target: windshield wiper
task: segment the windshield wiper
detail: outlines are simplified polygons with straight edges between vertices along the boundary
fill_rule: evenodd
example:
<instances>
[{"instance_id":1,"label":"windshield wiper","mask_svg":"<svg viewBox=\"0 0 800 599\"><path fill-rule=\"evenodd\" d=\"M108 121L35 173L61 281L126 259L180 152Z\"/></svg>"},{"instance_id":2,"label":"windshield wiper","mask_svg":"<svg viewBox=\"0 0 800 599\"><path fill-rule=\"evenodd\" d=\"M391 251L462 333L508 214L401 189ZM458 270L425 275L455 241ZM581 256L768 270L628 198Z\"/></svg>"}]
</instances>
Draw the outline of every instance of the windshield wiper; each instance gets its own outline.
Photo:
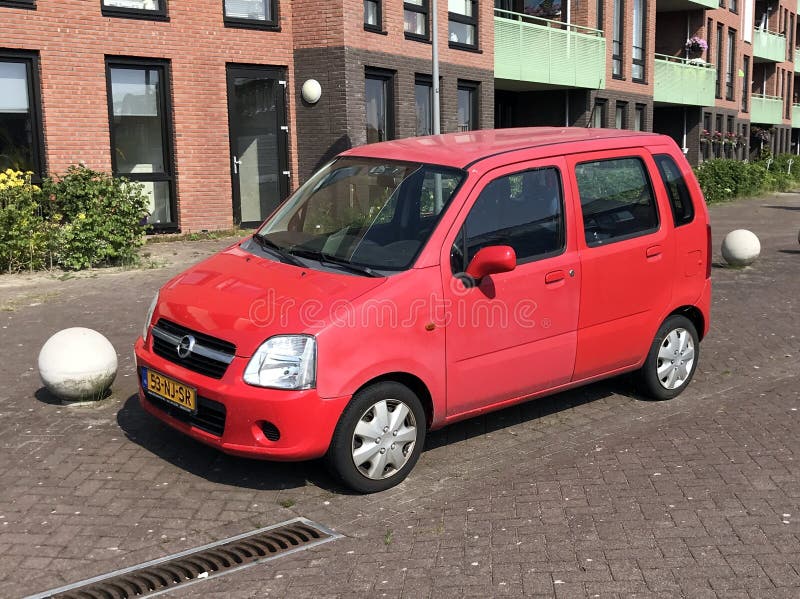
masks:
<instances>
[{"instance_id":1,"label":"windshield wiper","mask_svg":"<svg viewBox=\"0 0 800 599\"><path fill-rule=\"evenodd\" d=\"M371 277L381 277L385 276L368 267L355 264L348 261L318 250L314 250L301 248L291 248L289 251L291 254L316 260L324 264L326 263L335 265L356 273Z\"/></svg>"},{"instance_id":2,"label":"windshield wiper","mask_svg":"<svg viewBox=\"0 0 800 599\"><path fill-rule=\"evenodd\" d=\"M252 237L263 249L267 249L278 255L283 261L299 267L306 268L306 264L299 260L288 251L263 235L259 233L255 233Z\"/></svg>"}]
</instances>

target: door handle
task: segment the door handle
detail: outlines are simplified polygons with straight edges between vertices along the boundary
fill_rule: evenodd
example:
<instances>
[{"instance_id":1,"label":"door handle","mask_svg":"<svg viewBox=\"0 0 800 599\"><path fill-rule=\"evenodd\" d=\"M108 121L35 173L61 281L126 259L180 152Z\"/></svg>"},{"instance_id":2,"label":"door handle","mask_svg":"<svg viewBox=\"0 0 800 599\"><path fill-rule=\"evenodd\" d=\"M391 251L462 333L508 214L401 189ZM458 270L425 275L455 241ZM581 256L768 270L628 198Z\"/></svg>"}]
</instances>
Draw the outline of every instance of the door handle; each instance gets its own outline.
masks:
<instances>
[{"instance_id":1,"label":"door handle","mask_svg":"<svg viewBox=\"0 0 800 599\"><path fill-rule=\"evenodd\" d=\"M232 158L232 159L234 174L238 174L239 172L239 167L242 163L235 154Z\"/></svg>"},{"instance_id":2,"label":"door handle","mask_svg":"<svg viewBox=\"0 0 800 599\"><path fill-rule=\"evenodd\" d=\"M662 249L660 245L655 245L647 248L646 253L646 258L654 258L660 256L662 252Z\"/></svg>"},{"instance_id":3,"label":"door handle","mask_svg":"<svg viewBox=\"0 0 800 599\"><path fill-rule=\"evenodd\" d=\"M552 284L557 283L564 280L566 276L564 270L558 270L549 272L545 276L545 284Z\"/></svg>"}]
</instances>

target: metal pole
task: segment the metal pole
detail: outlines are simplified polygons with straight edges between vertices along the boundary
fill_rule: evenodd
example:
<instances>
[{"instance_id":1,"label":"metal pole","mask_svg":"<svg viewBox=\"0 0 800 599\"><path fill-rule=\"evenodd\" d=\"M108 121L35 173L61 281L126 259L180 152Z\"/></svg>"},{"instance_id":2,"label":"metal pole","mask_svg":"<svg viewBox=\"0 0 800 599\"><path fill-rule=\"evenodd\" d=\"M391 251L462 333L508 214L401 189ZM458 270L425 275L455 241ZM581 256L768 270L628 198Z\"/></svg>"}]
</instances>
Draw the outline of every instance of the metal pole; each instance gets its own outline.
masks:
<instances>
[{"instance_id":1,"label":"metal pole","mask_svg":"<svg viewBox=\"0 0 800 599\"><path fill-rule=\"evenodd\" d=\"M438 32L438 13L437 0L431 0L432 9L432 74L433 96L433 134L437 135L441 133L440 126L440 101L439 78Z\"/></svg>"}]
</instances>

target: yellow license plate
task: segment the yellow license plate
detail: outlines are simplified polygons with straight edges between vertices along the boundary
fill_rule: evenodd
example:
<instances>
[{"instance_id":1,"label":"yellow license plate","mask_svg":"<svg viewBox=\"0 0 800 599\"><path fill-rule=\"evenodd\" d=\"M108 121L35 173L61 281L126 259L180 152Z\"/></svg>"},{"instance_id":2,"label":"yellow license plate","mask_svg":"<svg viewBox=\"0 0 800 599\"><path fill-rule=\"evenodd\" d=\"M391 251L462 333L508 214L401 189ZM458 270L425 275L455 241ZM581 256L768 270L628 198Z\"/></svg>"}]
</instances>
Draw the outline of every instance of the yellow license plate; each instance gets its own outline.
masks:
<instances>
[{"instance_id":1,"label":"yellow license plate","mask_svg":"<svg viewBox=\"0 0 800 599\"><path fill-rule=\"evenodd\" d=\"M147 390L156 395L184 409L192 412L196 412L196 390L185 385L173 379L148 369L146 373L146 382Z\"/></svg>"}]
</instances>

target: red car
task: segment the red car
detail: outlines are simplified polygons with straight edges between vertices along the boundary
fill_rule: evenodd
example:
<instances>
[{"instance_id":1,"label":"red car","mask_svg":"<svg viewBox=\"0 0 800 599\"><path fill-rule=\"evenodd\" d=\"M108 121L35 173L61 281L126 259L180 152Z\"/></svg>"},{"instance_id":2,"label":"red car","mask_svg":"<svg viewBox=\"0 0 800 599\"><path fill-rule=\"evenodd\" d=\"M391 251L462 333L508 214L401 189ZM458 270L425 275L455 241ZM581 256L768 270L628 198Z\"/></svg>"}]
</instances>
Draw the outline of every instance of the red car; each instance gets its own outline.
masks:
<instances>
[{"instance_id":1,"label":"red car","mask_svg":"<svg viewBox=\"0 0 800 599\"><path fill-rule=\"evenodd\" d=\"M314 175L251 236L175 277L156 295L135 348L143 408L181 432L230 454L274 460L303 460L322 457L345 484L363 493L384 490L403 480L419 458L427 431L492 410L629 371L637 371L643 393L659 400L674 397L687 387L696 368L700 341L709 329L710 281L710 229L704 200L693 173L674 141L662 135L602 129L533 128L468 132L379 143L346 151Z\"/></svg>"}]
</instances>

